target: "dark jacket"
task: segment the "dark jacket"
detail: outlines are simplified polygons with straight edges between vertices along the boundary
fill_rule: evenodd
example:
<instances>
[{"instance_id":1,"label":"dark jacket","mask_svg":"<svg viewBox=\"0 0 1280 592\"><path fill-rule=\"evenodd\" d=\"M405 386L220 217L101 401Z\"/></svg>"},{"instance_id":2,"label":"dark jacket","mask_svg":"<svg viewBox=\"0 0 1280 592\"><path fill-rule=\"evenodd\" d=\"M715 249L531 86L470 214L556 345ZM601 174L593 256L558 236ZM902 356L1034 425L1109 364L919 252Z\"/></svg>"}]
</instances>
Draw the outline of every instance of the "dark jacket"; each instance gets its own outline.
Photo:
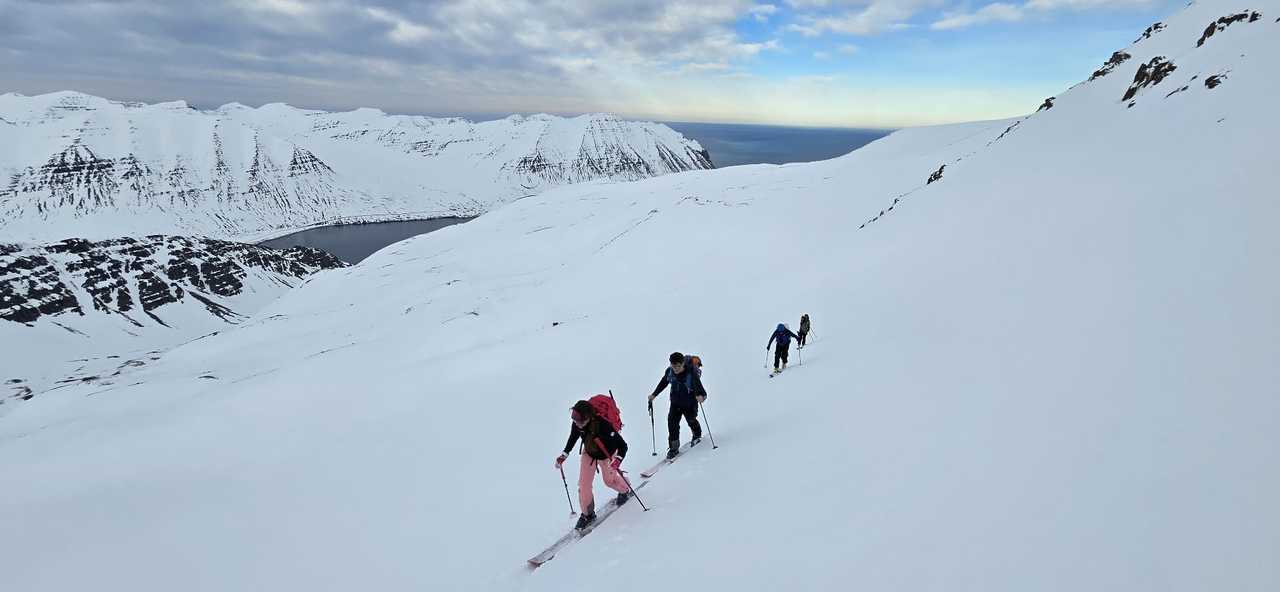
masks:
<instances>
[{"instance_id":1,"label":"dark jacket","mask_svg":"<svg viewBox=\"0 0 1280 592\"><path fill-rule=\"evenodd\" d=\"M803 335L809 333L811 329L810 319L809 319L808 315L804 315L801 320L799 330L799 334Z\"/></svg>"},{"instance_id":2,"label":"dark jacket","mask_svg":"<svg viewBox=\"0 0 1280 592\"><path fill-rule=\"evenodd\" d=\"M700 379L699 373L696 369L686 365L682 373L677 374L669 366L652 394L656 396L669 385L671 386L670 399L672 407L693 407L697 405L696 396L706 397L707 393Z\"/></svg>"},{"instance_id":3,"label":"dark jacket","mask_svg":"<svg viewBox=\"0 0 1280 592\"><path fill-rule=\"evenodd\" d=\"M583 441L585 453L597 460L604 460L616 455L620 457L625 457L628 447L624 439L612 427L608 422L598 417L591 417L583 428L579 428L571 422L571 430L563 452L568 455L581 437Z\"/></svg>"},{"instance_id":4,"label":"dark jacket","mask_svg":"<svg viewBox=\"0 0 1280 592\"><path fill-rule=\"evenodd\" d=\"M784 349L789 348L791 338L799 338L796 334L792 332L783 325L779 324L770 339L767 348L772 346L775 340L778 342L778 347Z\"/></svg>"}]
</instances>

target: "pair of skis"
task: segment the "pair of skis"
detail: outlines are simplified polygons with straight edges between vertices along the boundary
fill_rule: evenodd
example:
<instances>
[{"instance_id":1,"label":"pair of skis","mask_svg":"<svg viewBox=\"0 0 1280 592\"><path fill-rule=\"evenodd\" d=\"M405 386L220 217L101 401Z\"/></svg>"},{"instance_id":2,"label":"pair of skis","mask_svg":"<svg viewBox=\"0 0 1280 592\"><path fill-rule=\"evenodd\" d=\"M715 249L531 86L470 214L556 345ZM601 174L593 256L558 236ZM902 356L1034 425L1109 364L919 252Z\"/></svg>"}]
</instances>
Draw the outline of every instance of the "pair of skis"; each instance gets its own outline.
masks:
<instances>
[{"instance_id":1,"label":"pair of skis","mask_svg":"<svg viewBox=\"0 0 1280 592\"><path fill-rule=\"evenodd\" d=\"M613 498L597 511L595 520L590 524L582 529L573 529L539 554L528 560L530 567L535 569L549 561L563 548L575 541L588 535L619 508L616 498ZM648 481L643 481L633 487L637 491L647 485Z\"/></svg>"},{"instance_id":2,"label":"pair of skis","mask_svg":"<svg viewBox=\"0 0 1280 592\"><path fill-rule=\"evenodd\" d=\"M692 448L696 444L692 441L680 447L676 456L669 458L664 458L652 467L642 472L641 473L641 477L646 479L650 478L662 468L672 463L678 458Z\"/></svg>"},{"instance_id":3,"label":"pair of skis","mask_svg":"<svg viewBox=\"0 0 1280 592\"><path fill-rule=\"evenodd\" d=\"M580 530L574 529L559 539L549 547L534 557L529 559L528 563L533 570L539 567L552 559L560 550L590 533L619 508L615 498L604 505L597 513L596 519L586 527ZM662 468L672 463L695 445L692 441L681 446L675 457L663 459L653 466L641 473L641 477L647 479L633 486L635 490L639 490L649 483L648 479L654 475Z\"/></svg>"}]
</instances>

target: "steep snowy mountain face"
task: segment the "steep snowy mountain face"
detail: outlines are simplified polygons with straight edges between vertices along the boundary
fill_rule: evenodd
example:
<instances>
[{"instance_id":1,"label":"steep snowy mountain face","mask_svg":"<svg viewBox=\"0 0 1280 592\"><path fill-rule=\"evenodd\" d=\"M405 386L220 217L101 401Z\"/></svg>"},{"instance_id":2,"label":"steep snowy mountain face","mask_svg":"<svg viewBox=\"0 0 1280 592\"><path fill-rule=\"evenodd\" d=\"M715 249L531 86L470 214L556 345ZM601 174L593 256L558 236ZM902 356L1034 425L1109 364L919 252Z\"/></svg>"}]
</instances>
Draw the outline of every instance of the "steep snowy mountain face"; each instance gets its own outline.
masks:
<instances>
[{"instance_id":1,"label":"steep snowy mountain face","mask_svg":"<svg viewBox=\"0 0 1280 592\"><path fill-rule=\"evenodd\" d=\"M16 406L0 422L0 550L13 589L573 590L599 585L622 591L677 586L697 590L1268 591L1280 589L1280 397L1280 313L1278 169L1270 145L1280 134L1277 1L1197 3L1152 28L1095 74L1028 118L899 131L845 157L818 163L687 172L629 183L566 186L505 205L470 222L396 244L351 267L319 273L247 322L125 368L112 386L71 384ZM633 501L531 574L525 561L567 532L573 522L554 459L564 445L572 402L613 389L631 448L622 466L634 483L651 463L646 402L673 349L700 355L709 396L700 417L720 448L701 445L644 483L643 508ZM767 378L763 347L777 322L794 323L809 313L815 338L780 376ZM664 442L666 395L657 401L654 441ZM597 501L612 494L596 479Z\"/></svg>"},{"instance_id":2,"label":"steep snowy mountain face","mask_svg":"<svg viewBox=\"0 0 1280 592\"><path fill-rule=\"evenodd\" d=\"M28 399L58 385L72 382L111 385L105 368L118 377L119 369L143 363L124 356L144 344L146 348L170 346L179 341L241 322L252 312L320 270L345 267L334 255L298 246L284 251L219 240L171 236L152 236L138 239L126 238L95 242L75 238L39 247L0 246L0 336L8 345L2 359L7 396L0 396L0 406L8 399Z\"/></svg>"},{"instance_id":3,"label":"steep snowy mountain face","mask_svg":"<svg viewBox=\"0 0 1280 592\"><path fill-rule=\"evenodd\" d=\"M371 108L342 113L303 110L276 103L255 109L235 104L200 112L181 102L154 104L122 103L69 91L39 96L0 95L0 232L4 240L45 242L69 237L100 238L158 233L203 235L221 238L261 238L320 223L342 220L384 220L477 214L499 204L555 186L593 180L634 180L673 172L711 168L710 156L696 143L659 124L632 122L601 114L564 118L542 115L476 123L464 120L387 115Z\"/></svg>"}]
</instances>

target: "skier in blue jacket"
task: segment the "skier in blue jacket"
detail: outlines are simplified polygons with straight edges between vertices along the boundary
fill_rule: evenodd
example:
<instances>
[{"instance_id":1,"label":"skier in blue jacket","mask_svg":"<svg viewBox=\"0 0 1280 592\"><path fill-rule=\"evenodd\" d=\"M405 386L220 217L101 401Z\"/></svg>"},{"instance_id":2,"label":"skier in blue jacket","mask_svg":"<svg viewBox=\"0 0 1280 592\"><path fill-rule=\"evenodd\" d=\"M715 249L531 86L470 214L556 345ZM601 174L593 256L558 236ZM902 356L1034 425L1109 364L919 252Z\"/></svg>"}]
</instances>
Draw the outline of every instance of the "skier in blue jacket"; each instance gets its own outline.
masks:
<instances>
[{"instance_id":1,"label":"skier in blue jacket","mask_svg":"<svg viewBox=\"0 0 1280 592\"><path fill-rule=\"evenodd\" d=\"M776 340L777 346L774 350L774 373L779 372L786 367L788 360L789 348L792 338L799 339L799 336L794 333L784 324L780 323L772 334L766 347L766 352L771 348Z\"/></svg>"}]
</instances>

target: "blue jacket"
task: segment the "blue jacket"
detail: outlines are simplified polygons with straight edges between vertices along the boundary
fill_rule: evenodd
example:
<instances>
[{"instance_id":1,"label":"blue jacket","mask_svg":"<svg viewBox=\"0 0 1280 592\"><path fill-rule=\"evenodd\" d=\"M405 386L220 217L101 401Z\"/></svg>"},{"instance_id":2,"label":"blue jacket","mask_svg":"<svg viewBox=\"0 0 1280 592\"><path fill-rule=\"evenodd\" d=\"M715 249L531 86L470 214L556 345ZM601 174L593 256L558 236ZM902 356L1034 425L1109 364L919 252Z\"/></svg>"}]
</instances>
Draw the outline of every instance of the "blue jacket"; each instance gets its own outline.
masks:
<instances>
[{"instance_id":1,"label":"blue jacket","mask_svg":"<svg viewBox=\"0 0 1280 592\"><path fill-rule=\"evenodd\" d=\"M786 328L783 324L779 324L770 338L767 348L772 347L775 340L778 342L778 347L784 349L789 348L791 338L800 339L797 335Z\"/></svg>"}]
</instances>

